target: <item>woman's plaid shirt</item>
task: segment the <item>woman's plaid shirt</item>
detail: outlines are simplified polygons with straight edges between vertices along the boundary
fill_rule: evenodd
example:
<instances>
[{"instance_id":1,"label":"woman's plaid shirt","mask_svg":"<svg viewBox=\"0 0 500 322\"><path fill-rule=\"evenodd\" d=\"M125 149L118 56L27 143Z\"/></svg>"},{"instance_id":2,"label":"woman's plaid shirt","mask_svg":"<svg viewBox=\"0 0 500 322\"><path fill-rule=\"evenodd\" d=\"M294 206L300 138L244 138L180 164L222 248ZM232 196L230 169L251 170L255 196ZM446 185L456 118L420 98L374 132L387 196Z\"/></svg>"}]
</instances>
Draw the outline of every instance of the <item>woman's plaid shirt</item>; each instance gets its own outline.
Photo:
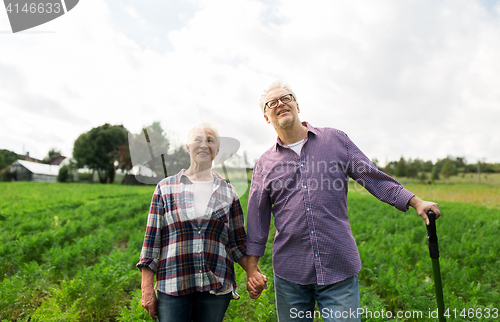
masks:
<instances>
[{"instance_id":1,"label":"woman's plaid shirt","mask_svg":"<svg viewBox=\"0 0 500 322\"><path fill-rule=\"evenodd\" d=\"M178 296L197 291L208 291L213 290L219 292L227 291L232 286L236 290L234 263L246 254L246 233L244 227L244 217L235 188L219 175L214 172L213 192L204 215L200 220L189 221L188 213L194 212L193 193L193 184L184 173L184 169L178 174L164 179L159 182L153 195L149 212L146 231L138 268L147 267L153 270L156 274L156 287L158 291L171 295Z\"/></svg>"}]
</instances>

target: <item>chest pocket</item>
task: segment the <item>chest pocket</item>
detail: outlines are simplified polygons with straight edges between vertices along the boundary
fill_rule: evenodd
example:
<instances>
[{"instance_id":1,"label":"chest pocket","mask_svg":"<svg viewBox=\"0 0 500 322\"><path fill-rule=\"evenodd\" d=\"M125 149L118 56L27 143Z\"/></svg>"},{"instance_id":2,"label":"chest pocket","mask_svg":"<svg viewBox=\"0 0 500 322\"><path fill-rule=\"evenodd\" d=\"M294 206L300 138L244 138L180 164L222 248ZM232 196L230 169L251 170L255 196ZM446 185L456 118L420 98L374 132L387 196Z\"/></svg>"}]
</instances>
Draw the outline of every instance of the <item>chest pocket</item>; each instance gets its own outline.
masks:
<instances>
[{"instance_id":1,"label":"chest pocket","mask_svg":"<svg viewBox=\"0 0 500 322\"><path fill-rule=\"evenodd\" d=\"M216 219L221 221L225 223L228 223L230 208L231 208L231 204L229 202L225 201L217 200L215 203L213 210L211 215L212 219Z\"/></svg>"}]
</instances>

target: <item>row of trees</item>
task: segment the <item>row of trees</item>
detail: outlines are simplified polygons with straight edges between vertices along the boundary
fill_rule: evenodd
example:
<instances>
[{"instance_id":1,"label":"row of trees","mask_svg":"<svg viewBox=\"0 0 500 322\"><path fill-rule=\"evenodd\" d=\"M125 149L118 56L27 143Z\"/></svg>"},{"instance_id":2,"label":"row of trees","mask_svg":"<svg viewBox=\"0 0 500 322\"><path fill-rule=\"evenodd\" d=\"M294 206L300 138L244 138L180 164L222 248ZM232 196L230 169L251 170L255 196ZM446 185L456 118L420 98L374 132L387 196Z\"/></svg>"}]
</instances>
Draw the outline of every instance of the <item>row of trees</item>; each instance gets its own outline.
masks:
<instances>
[{"instance_id":1,"label":"row of trees","mask_svg":"<svg viewBox=\"0 0 500 322\"><path fill-rule=\"evenodd\" d=\"M187 169L190 164L190 157L183 145L173 146L173 142L168 137L159 122L155 122L136 135L131 133L122 125L115 125L105 124L80 135L74 143L73 154L73 169L62 167L59 180L65 182L69 176L68 172L78 168L86 168L97 172L101 183L113 182L116 170L120 169L124 172L128 172L138 163L160 176L169 175L179 172L183 168ZM251 165L245 152L241 155L235 154L226 163L226 167L250 167Z\"/></svg>"},{"instance_id":2,"label":"row of trees","mask_svg":"<svg viewBox=\"0 0 500 322\"><path fill-rule=\"evenodd\" d=\"M164 174L163 163L170 173L175 173L189 166L190 158L186 150L181 146L177 147L166 156L171 146L171 141L162 128L159 122L155 122L147 127L147 131L135 134L129 134L129 131L122 125L111 125L107 123L80 135L74 143L73 152L74 168L87 168L97 172L101 183L113 183L115 175L117 169L127 172L131 170L135 164L133 164L131 155L130 146L136 147L141 151L135 151L145 158L144 166L158 174ZM163 162L155 162L153 155L159 155L164 154Z\"/></svg>"},{"instance_id":3,"label":"row of trees","mask_svg":"<svg viewBox=\"0 0 500 322\"><path fill-rule=\"evenodd\" d=\"M401 177L405 177L415 179L419 179L424 182L430 180L439 180L442 176L445 180L454 175L480 172L487 173L493 173L500 172L500 164L483 163L479 162L474 164L468 164L465 158L448 156L447 158L441 159L434 163L431 161L424 161L420 159L413 159L405 160L402 156L399 161L390 161L384 168L379 167L380 170L392 176ZM377 165L377 160L375 160L375 164Z\"/></svg>"},{"instance_id":4,"label":"row of trees","mask_svg":"<svg viewBox=\"0 0 500 322\"><path fill-rule=\"evenodd\" d=\"M18 159L18 155L16 153L9 150L3 149L1 149L0 152L0 170L4 169L5 168L14 162Z\"/></svg>"},{"instance_id":5,"label":"row of trees","mask_svg":"<svg viewBox=\"0 0 500 322\"><path fill-rule=\"evenodd\" d=\"M88 132L83 134L75 141L73 155L77 168L85 167L98 172L101 183L113 182L116 169L127 172L134 166L130 153L130 147L135 147L135 154L139 151L142 156L149 161L145 165L157 174L163 174L166 169L162 168L162 162L154 162L155 155L157 160L162 150L166 153L170 149L171 143L158 121L147 127L147 131L131 135L123 125L111 125L107 124L94 128ZM392 176L418 179L422 182L434 181L442 178L447 179L451 176L459 174L483 172L489 173L500 172L500 164L478 163L469 165L464 157L449 157L436 162L413 159L406 160L402 157L397 161L390 162L380 170ZM176 173L181 169L189 167L189 156L183 146L179 146L163 159L169 174ZM250 165L244 152L243 157L236 155L232 158L234 162L240 163L247 167ZM149 145L138 144L146 139ZM376 166L378 164L377 160L373 160Z\"/></svg>"},{"instance_id":6,"label":"row of trees","mask_svg":"<svg viewBox=\"0 0 500 322\"><path fill-rule=\"evenodd\" d=\"M125 173L131 170L135 164L131 155L130 146L135 147L136 163L138 153L146 162L142 165L162 176L167 168L169 174L176 173L182 168L188 168L190 161L189 155L183 145L172 149L172 143L158 121L154 122L143 131L133 135L122 125L111 125L107 123L80 135L74 143L73 152L73 159L69 165L62 167L59 180L64 182L69 180L71 172L84 167L97 173L101 183L114 182L116 170L120 169ZM451 176L461 173L489 173L500 172L500 164L482 163L468 164L464 157L447 157L436 162L413 159L405 160L402 156L399 161L391 161L384 167L378 167L378 161L374 159L374 164L382 171L392 176L418 179L423 182L438 180L442 177L447 179ZM13 151L0 150L0 169L3 169L19 158ZM229 163L236 163L232 166L251 167L245 152L243 156L235 155ZM47 161L60 154L58 150L52 148L44 160ZM158 163L159 154L164 154L164 158ZM147 139L148 145L144 144Z\"/></svg>"},{"instance_id":7,"label":"row of trees","mask_svg":"<svg viewBox=\"0 0 500 322\"><path fill-rule=\"evenodd\" d=\"M87 132L80 135L75 141L73 147L73 157L68 164L61 166L57 181L66 182L75 180L75 174L78 169L84 168L97 173L100 183L110 183L114 182L116 171L120 170L126 173L139 163L144 168L148 169L148 176L153 172L160 176L169 175L179 172L183 168L188 168L190 164L190 157L183 145L174 146L159 122L155 122L138 133L132 134L122 125L114 125L106 124L93 128ZM8 166L18 159L20 155L8 150L0 150L0 171L0 176L9 176ZM250 166L245 152L242 156L235 154L227 164L229 166ZM47 163L55 157L61 155L59 150L52 148L42 162ZM79 173L80 180L91 180L91 174ZM3 179L10 181L10 177Z\"/></svg>"}]
</instances>

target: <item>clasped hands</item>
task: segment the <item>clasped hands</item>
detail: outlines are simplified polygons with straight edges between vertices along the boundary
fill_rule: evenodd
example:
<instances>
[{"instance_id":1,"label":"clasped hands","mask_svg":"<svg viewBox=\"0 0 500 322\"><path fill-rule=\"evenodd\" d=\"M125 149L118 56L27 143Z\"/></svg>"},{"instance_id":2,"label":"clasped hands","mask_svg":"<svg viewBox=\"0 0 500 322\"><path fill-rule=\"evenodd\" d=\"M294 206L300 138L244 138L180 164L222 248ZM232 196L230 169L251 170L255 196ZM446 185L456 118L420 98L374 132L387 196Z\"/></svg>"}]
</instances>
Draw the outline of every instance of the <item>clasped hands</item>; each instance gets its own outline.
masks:
<instances>
[{"instance_id":1,"label":"clasped hands","mask_svg":"<svg viewBox=\"0 0 500 322\"><path fill-rule=\"evenodd\" d=\"M264 289L267 289L267 276L263 275L259 267L255 268L257 269L252 269L248 271L247 272L247 289L249 293L250 297L250 298L255 299L259 298L261 294Z\"/></svg>"}]
</instances>

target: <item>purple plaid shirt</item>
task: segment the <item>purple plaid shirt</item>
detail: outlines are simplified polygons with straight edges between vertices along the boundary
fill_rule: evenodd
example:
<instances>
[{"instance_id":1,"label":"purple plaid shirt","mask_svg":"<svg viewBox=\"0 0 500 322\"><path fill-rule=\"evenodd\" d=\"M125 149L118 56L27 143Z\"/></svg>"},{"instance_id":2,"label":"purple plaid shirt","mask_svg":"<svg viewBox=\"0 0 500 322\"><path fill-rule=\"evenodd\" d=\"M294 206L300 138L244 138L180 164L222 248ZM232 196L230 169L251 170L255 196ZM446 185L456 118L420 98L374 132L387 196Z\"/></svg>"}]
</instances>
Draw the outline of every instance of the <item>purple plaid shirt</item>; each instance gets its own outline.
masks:
<instances>
[{"instance_id":1,"label":"purple plaid shirt","mask_svg":"<svg viewBox=\"0 0 500 322\"><path fill-rule=\"evenodd\" d=\"M255 164L249 196L247 216L247 255L263 257L273 213L276 232L273 248L273 268L276 275L286 280L302 285L311 284L327 285L339 282L357 274L362 267L356 243L353 237L347 213L347 196L349 176L361 184L378 199L391 205L402 211L408 211L408 202L414 195L391 177L378 170L344 132L331 128L316 128L305 122L308 131L299 156L278 138L277 143L260 157Z\"/></svg>"},{"instance_id":2,"label":"purple plaid shirt","mask_svg":"<svg viewBox=\"0 0 500 322\"><path fill-rule=\"evenodd\" d=\"M153 195L149 212L146 231L138 268L147 267L156 272L156 287L158 291L175 296L182 295L197 291L213 291L223 292L230 289L236 290L234 263L240 259L245 253L246 235L244 227L244 215L235 188L219 175L214 173L213 192L204 215L199 222L195 220L189 220L188 212L194 213L193 192L193 184L182 170L178 174L164 179L159 182ZM233 298L239 297L234 293Z\"/></svg>"}]
</instances>

